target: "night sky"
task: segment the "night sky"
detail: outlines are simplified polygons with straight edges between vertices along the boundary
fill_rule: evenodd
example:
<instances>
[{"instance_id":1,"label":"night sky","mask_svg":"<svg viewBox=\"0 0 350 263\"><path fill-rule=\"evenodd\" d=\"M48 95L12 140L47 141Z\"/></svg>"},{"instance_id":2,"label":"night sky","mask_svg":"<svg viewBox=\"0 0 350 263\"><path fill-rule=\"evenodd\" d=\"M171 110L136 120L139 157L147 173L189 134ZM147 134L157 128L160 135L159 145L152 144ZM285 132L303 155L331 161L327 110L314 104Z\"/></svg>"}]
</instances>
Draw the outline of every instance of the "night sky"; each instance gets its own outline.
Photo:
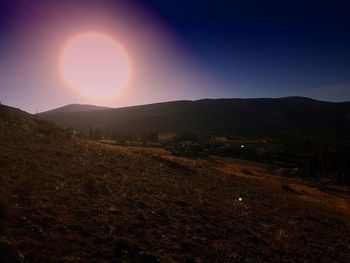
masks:
<instances>
[{"instance_id":1,"label":"night sky","mask_svg":"<svg viewBox=\"0 0 350 263\"><path fill-rule=\"evenodd\" d=\"M0 102L32 112L46 110L72 103L87 103L116 107L182 99L237 97L247 98L259 97L305 96L323 100L336 101L350 101L350 3L346 1L296 1L260 1L220 1L161 0L137 1L42 1L9 0L0 2ZM57 75L57 59L62 45L69 36L85 30L96 30L107 32L123 44L132 60L134 71L131 82L120 97L106 102L83 98L67 88Z\"/></svg>"}]
</instances>

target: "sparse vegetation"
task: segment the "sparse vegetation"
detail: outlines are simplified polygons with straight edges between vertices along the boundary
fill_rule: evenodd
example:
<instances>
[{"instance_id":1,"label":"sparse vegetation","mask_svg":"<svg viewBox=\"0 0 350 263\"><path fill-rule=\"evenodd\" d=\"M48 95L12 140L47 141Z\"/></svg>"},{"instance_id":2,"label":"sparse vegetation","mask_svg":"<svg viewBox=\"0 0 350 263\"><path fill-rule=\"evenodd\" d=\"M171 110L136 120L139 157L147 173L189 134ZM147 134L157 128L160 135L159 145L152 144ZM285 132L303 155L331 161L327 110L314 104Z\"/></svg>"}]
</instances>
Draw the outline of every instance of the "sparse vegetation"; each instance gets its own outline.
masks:
<instances>
[{"instance_id":1,"label":"sparse vegetation","mask_svg":"<svg viewBox=\"0 0 350 263\"><path fill-rule=\"evenodd\" d=\"M350 229L347 223L350 218L350 187L292 177L275 176L280 166L236 159L228 155L208 155L202 158L190 158L172 155L170 151L158 148L103 145L97 142L61 136L66 132L50 125L49 140L33 135L37 125L46 125L24 118L13 126L0 125L0 176L1 188L11 193L12 205L2 202L6 216L2 217L3 229L1 234L6 241L4 245L16 252L14 258L23 254L25 262L182 262L190 261L205 262L279 262L288 261L333 262L335 258L340 262L347 262L349 258ZM29 129L18 129L25 123Z\"/></svg>"},{"instance_id":2,"label":"sparse vegetation","mask_svg":"<svg viewBox=\"0 0 350 263\"><path fill-rule=\"evenodd\" d=\"M3 225L3 221L4 221L9 208L11 203L11 197L9 193L5 191L0 191L0 233L2 232L4 227Z\"/></svg>"},{"instance_id":3,"label":"sparse vegetation","mask_svg":"<svg viewBox=\"0 0 350 263\"><path fill-rule=\"evenodd\" d=\"M96 180L93 176L89 175L86 175L83 179L83 187L84 191L87 196L93 196L95 194L96 188Z\"/></svg>"},{"instance_id":4,"label":"sparse vegetation","mask_svg":"<svg viewBox=\"0 0 350 263\"><path fill-rule=\"evenodd\" d=\"M241 170L242 172L243 173L247 175L254 175L252 171L248 169L245 168Z\"/></svg>"},{"instance_id":5,"label":"sparse vegetation","mask_svg":"<svg viewBox=\"0 0 350 263\"><path fill-rule=\"evenodd\" d=\"M4 218L5 216L10 203L10 194L8 192L0 191L0 220Z\"/></svg>"}]
</instances>

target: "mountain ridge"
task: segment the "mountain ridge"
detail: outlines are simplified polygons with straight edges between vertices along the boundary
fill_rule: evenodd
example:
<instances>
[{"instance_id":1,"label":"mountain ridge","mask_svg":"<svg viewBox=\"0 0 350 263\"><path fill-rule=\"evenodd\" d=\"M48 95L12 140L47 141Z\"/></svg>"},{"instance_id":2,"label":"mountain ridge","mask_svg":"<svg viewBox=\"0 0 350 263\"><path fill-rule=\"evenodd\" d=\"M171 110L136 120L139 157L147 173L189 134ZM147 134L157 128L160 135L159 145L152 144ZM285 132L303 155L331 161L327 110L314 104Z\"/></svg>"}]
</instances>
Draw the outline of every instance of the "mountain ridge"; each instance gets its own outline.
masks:
<instances>
[{"instance_id":1,"label":"mountain ridge","mask_svg":"<svg viewBox=\"0 0 350 263\"><path fill-rule=\"evenodd\" d=\"M49 112L62 111L73 111L77 108L77 111L91 110L98 110L121 109L138 107L147 106L157 105L169 103L188 102L210 101L214 101L214 100L218 101L233 100L241 101L254 100L286 100L310 102L328 103L332 104L334 103L338 104L350 102L350 101L337 102L325 101L315 99L306 97L298 96L288 96L286 97L282 97L272 98L268 97L256 98L218 98L214 99L210 98L206 98L195 100L182 100L166 101L144 104L140 104L127 106L117 107L97 106L99 105L89 104L73 103L61 106L57 108L52 109L41 112L38 114L44 114Z\"/></svg>"},{"instance_id":2,"label":"mountain ridge","mask_svg":"<svg viewBox=\"0 0 350 263\"><path fill-rule=\"evenodd\" d=\"M288 132L337 132L344 133L350 130L350 102L327 102L301 97L284 97L282 98L266 98L244 99L235 98L229 99L204 99L192 101L186 100L174 101L142 105L117 108L110 108L94 110L84 110L69 111L53 110L39 114L40 118L52 121L60 126L73 128L77 130L85 130L91 127L110 130L116 132L137 132L145 130L188 132L233 132L238 131L283 133Z\"/></svg>"}]
</instances>

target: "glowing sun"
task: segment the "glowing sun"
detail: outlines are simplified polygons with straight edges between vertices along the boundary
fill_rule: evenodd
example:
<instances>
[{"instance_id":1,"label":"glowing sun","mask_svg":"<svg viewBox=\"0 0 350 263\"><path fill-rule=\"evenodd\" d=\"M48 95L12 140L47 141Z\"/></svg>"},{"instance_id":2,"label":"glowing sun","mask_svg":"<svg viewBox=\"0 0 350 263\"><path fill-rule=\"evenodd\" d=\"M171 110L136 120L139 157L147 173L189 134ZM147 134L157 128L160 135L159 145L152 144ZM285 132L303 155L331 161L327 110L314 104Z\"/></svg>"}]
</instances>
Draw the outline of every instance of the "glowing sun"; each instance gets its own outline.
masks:
<instances>
[{"instance_id":1,"label":"glowing sun","mask_svg":"<svg viewBox=\"0 0 350 263\"><path fill-rule=\"evenodd\" d=\"M100 100L116 97L121 90L127 85L131 74L131 66L126 52L122 46L111 37L107 35L93 32L89 32L74 36L67 41L60 56L60 70L64 80L68 85L83 96Z\"/></svg>"}]
</instances>

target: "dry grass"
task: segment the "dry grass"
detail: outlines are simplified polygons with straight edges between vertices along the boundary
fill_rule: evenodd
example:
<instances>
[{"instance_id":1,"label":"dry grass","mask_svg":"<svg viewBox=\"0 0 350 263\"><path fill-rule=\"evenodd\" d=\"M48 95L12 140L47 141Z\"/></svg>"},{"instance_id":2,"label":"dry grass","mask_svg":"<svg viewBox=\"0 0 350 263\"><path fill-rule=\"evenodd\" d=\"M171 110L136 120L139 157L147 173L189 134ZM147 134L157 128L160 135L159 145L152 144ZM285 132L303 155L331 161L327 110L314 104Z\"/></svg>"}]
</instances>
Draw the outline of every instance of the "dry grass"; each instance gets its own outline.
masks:
<instances>
[{"instance_id":1,"label":"dry grass","mask_svg":"<svg viewBox=\"0 0 350 263\"><path fill-rule=\"evenodd\" d=\"M164 150L148 148L111 146L75 139L50 137L50 139L38 137L22 132L8 132L8 127L0 127L4 130L0 134L2 143L0 147L0 179L1 187L12 194L14 204L7 209L2 235L19 249L27 262L158 262L261 262L350 262L350 252L349 197L342 193L326 193L317 186L297 179L290 179L274 176L274 167L238 160L212 157L198 160L174 157Z\"/></svg>"}]
</instances>

